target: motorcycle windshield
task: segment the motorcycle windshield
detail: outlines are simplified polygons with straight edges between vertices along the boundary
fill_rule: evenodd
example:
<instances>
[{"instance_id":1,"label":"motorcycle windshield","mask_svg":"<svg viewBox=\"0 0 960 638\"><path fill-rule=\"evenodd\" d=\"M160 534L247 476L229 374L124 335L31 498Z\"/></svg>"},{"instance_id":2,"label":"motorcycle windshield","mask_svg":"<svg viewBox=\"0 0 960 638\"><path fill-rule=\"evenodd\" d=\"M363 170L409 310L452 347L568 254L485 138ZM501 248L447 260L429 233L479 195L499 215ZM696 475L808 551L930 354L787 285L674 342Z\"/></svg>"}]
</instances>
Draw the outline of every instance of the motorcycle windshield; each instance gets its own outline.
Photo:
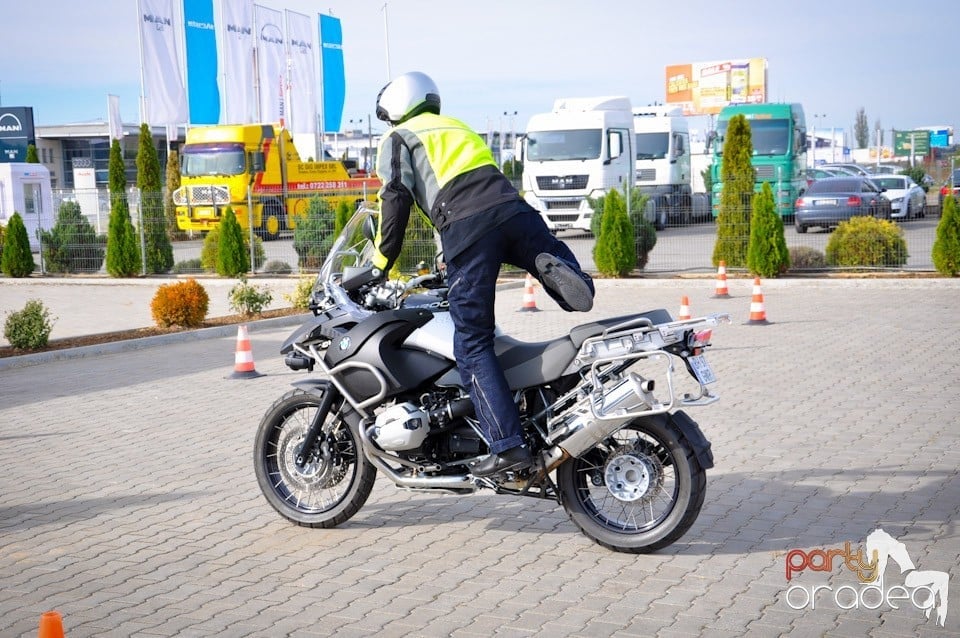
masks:
<instances>
[{"instance_id":1,"label":"motorcycle windshield","mask_svg":"<svg viewBox=\"0 0 960 638\"><path fill-rule=\"evenodd\" d=\"M379 211L370 204L363 204L345 225L341 232L334 241L318 276L316 289L326 284L339 285L345 267L360 266L371 261L374 253L373 235L379 227Z\"/></svg>"}]
</instances>

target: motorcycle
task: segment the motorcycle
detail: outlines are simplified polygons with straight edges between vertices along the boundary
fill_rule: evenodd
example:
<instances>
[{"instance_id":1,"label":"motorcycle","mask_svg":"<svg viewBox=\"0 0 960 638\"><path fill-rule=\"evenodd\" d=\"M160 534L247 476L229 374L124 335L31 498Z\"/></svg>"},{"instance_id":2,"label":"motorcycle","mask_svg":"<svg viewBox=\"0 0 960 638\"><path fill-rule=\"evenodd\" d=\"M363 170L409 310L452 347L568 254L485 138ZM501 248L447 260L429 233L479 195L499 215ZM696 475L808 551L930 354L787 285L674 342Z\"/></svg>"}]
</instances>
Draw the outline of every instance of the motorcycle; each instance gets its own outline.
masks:
<instances>
[{"instance_id":1,"label":"motorcycle","mask_svg":"<svg viewBox=\"0 0 960 638\"><path fill-rule=\"evenodd\" d=\"M678 321L662 309L596 320L577 326L561 337L538 343L521 342L497 331L496 350L520 412L525 441L536 458L534 467L490 477L473 477L469 468L489 453L453 356L454 325L449 315L441 254L432 267L407 280L386 280L370 264L379 211L362 204L332 245L311 293L312 316L287 339L280 350L289 368L323 373L299 380L264 413L255 438L254 462L257 481L266 499L280 515L300 526L330 528L354 517L368 499L378 471L401 488L463 494L486 488L499 494L557 500L583 534L611 550L642 554L673 544L694 524L705 498L706 470L714 466L711 445L696 422L681 407L706 406L719 399L709 388L717 379L704 354L716 326L731 319L725 313ZM691 392L680 393L677 365L682 363Z\"/></svg>"}]
</instances>

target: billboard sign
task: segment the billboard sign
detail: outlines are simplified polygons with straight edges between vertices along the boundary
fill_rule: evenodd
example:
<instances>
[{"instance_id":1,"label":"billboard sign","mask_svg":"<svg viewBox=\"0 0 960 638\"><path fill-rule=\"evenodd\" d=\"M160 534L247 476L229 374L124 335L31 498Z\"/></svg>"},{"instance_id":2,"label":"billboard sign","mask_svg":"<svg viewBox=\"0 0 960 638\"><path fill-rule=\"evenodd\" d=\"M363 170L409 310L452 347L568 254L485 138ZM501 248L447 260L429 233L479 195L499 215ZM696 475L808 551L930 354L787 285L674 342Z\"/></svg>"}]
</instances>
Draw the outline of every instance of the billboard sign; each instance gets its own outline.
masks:
<instances>
[{"instance_id":1,"label":"billboard sign","mask_svg":"<svg viewBox=\"0 0 960 638\"><path fill-rule=\"evenodd\" d=\"M932 133L928 130L915 130L911 131L894 131L894 151L896 156L925 155L930 152L930 134Z\"/></svg>"},{"instance_id":2,"label":"billboard sign","mask_svg":"<svg viewBox=\"0 0 960 638\"><path fill-rule=\"evenodd\" d=\"M767 62L764 57L718 61L668 65L666 71L665 104L682 107L685 115L716 114L727 104L766 103L766 84Z\"/></svg>"},{"instance_id":3,"label":"billboard sign","mask_svg":"<svg viewBox=\"0 0 960 638\"><path fill-rule=\"evenodd\" d=\"M35 137L33 113L33 107L0 107L0 162L6 163L13 162L26 162L27 146L35 143Z\"/></svg>"}]
</instances>

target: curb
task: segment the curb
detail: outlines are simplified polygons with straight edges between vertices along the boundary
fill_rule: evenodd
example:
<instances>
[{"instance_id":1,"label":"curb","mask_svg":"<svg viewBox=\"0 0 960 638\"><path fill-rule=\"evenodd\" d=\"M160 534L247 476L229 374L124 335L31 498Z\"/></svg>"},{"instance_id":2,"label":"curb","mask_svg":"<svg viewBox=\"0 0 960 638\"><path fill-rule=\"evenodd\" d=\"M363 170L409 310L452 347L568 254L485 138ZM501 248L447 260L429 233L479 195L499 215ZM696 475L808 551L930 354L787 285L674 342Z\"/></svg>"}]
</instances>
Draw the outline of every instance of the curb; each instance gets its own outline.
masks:
<instances>
[{"instance_id":1,"label":"curb","mask_svg":"<svg viewBox=\"0 0 960 638\"><path fill-rule=\"evenodd\" d=\"M77 359L137 350L147 348L191 341L225 337L236 333L238 324L227 325L201 329L113 342L108 343L0 358L0 371L57 361ZM248 322L247 325L268 329L290 326L301 325L311 314L305 313Z\"/></svg>"}]
</instances>

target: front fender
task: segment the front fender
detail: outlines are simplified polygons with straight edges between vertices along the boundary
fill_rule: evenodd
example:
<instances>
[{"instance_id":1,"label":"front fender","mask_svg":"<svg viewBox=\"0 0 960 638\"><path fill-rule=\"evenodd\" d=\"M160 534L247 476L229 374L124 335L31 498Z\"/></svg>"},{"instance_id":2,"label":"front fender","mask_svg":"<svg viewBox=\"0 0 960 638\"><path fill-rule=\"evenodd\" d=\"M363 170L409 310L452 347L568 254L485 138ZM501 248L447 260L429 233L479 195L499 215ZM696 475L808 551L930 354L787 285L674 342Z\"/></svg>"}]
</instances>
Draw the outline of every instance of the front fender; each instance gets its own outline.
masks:
<instances>
[{"instance_id":1,"label":"front fender","mask_svg":"<svg viewBox=\"0 0 960 638\"><path fill-rule=\"evenodd\" d=\"M714 467L714 460L710 442L703 433L697 423L683 410L679 410L671 414L662 414L654 417L671 423L680 433L693 450L699 464L705 470Z\"/></svg>"}]
</instances>

